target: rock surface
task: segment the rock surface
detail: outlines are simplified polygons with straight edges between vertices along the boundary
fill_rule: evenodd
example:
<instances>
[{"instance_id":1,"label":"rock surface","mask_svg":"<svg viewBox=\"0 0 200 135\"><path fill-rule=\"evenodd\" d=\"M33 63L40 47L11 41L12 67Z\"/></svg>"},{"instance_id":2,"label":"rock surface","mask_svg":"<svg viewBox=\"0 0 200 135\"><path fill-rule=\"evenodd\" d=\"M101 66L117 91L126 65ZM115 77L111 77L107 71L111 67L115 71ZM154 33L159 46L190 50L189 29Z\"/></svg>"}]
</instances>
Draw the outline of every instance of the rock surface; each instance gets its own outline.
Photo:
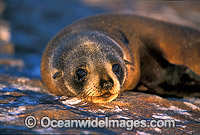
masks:
<instances>
[{"instance_id":1,"label":"rock surface","mask_svg":"<svg viewBox=\"0 0 200 135\"><path fill-rule=\"evenodd\" d=\"M52 36L56 34L63 27L77 19L98 13L110 11L131 12L167 21L171 21L177 23L191 26L198 29L200 24L199 9L200 3L196 2L173 2L174 4L167 2L155 2L146 4L138 1L120 0L110 0L106 2L89 0L42 0L44 1L36 0L32 1L28 0L8 0L4 1L0 1L0 12L1 16L0 25L0 111L0 133L38 133L53 134L57 133L64 134L74 133L85 134L110 134L123 133L143 135L160 134L200 134L200 99L196 98L182 98L162 97L155 95L138 92L128 91L123 93L116 99L110 103L102 104L96 104L89 102L82 101L78 99L74 98L56 96L48 93L46 88L42 84L40 80L40 60L43 49ZM72 120L93 120L94 123L96 119L106 121L108 117L111 120L121 120L121 128L104 127L88 128L75 128L71 127L55 128L52 127L46 128L41 127L41 119L45 116L49 117L52 121L53 119ZM148 125L151 120L174 120L176 127L133 127L131 120L146 120ZM37 121L35 127L30 129L25 126L25 120L29 116L34 116ZM122 125L125 120L127 128Z\"/></svg>"},{"instance_id":2,"label":"rock surface","mask_svg":"<svg viewBox=\"0 0 200 135\"><path fill-rule=\"evenodd\" d=\"M0 75L0 86L1 90L0 107L1 112L0 119L1 125L0 130L6 133L15 133L13 132L22 133L67 133L71 132L76 133L107 133L111 134L120 133L155 134L198 134L200 121L199 117L200 111L200 104L197 104L182 100L183 101L176 99L176 101L159 97L159 96L129 91L122 93L119 98L110 103L102 104L96 104L89 102L81 101L75 98L61 97L55 96L47 93L46 90L38 79L35 80L23 77L13 77L6 75ZM138 127L132 128L131 124L127 125L127 127L115 128L46 128L42 128L40 122L41 118L45 116L51 119L61 120L88 119L94 119L105 120L106 116L111 120L146 120L148 124L152 120L174 120L175 124L175 127L153 127ZM32 115L38 120L37 126L31 129L26 128L24 122L26 117Z\"/></svg>"}]
</instances>

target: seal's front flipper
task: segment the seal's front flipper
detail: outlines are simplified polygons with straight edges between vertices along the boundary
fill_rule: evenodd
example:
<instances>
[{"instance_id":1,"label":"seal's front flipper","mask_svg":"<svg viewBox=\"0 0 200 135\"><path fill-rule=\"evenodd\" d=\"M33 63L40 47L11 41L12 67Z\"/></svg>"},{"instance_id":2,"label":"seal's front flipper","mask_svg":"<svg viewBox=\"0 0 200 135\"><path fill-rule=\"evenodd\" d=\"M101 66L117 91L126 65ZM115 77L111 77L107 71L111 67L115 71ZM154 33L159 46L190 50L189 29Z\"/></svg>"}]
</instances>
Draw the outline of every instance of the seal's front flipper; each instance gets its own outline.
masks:
<instances>
[{"instance_id":1,"label":"seal's front flipper","mask_svg":"<svg viewBox=\"0 0 200 135\"><path fill-rule=\"evenodd\" d=\"M180 97L185 96L191 96L200 97L200 76L191 70L187 67L182 65L171 64L168 60L164 58L162 52L156 48L152 48L155 46L153 43L150 45L146 44L145 53L140 53L142 54L141 59L141 64L140 62L141 68L141 79L140 77L141 85L147 86L147 91L163 95L172 95Z\"/></svg>"},{"instance_id":2,"label":"seal's front flipper","mask_svg":"<svg viewBox=\"0 0 200 135\"><path fill-rule=\"evenodd\" d=\"M199 76L193 72L193 71L186 67L177 65L174 65L174 69L171 73L171 78L170 80L166 80L166 82L158 85L163 88L164 88L168 91L175 92L173 93L177 96L189 96L200 97L200 76ZM170 76L170 73L169 74Z\"/></svg>"},{"instance_id":3,"label":"seal's front flipper","mask_svg":"<svg viewBox=\"0 0 200 135\"><path fill-rule=\"evenodd\" d=\"M162 81L155 83L153 84L155 85L148 85L150 90L151 92L151 90L159 94L166 95L171 95L179 97L188 96L200 97L200 76L199 76L193 72L193 71L186 67L178 65L174 65L172 64L166 68L165 71L166 71L164 75L163 73Z\"/></svg>"}]
</instances>

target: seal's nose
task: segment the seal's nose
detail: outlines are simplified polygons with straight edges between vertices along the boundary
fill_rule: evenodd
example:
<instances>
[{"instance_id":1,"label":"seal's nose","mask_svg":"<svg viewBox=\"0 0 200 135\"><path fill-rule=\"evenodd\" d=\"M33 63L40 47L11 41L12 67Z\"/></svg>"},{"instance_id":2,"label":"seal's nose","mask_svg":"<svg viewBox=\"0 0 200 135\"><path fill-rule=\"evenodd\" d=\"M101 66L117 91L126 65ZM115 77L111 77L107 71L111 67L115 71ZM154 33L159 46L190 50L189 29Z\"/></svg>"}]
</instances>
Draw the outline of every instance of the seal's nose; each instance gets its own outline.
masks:
<instances>
[{"instance_id":1,"label":"seal's nose","mask_svg":"<svg viewBox=\"0 0 200 135\"><path fill-rule=\"evenodd\" d=\"M103 84L103 88L107 90L113 87L113 83L111 82L104 82Z\"/></svg>"},{"instance_id":2,"label":"seal's nose","mask_svg":"<svg viewBox=\"0 0 200 135\"><path fill-rule=\"evenodd\" d=\"M100 82L101 89L102 88L106 90L108 90L112 88L114 83L113 84L113 80L111 78L104 80L102 79Z\"/></svg>"}]
</instances>

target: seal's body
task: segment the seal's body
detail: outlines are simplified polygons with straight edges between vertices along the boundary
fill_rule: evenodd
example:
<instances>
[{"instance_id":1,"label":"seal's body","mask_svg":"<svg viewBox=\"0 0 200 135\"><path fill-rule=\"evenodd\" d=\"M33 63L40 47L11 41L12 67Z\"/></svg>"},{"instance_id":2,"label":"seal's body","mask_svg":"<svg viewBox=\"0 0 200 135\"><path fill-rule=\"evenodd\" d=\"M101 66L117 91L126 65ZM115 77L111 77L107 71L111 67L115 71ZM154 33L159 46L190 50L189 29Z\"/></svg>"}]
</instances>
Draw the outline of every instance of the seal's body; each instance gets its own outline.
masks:
<instances>
[{"instance_id":1,"label":"seal's body","mask_svg":"<svg viewBox=\"0 0 200 135\"><path fill-rule=\"evenodd\" d=\"M141 85L151 91L161 94L172 94L177 96L181 96L185 94L200 96L196 94L200 91L200 32L186 27L158 21L151 19L133 15L121 14L105 14L95 16L80 20L68 26L59 33L50 41L45 50L42 58L41 71L42 81L52 93L59 95L74 96L78 96L82 98L91 100L94 102L109 102L116 98L121 91L126 90L131 90Z\"/></svg>"}]
</instances>

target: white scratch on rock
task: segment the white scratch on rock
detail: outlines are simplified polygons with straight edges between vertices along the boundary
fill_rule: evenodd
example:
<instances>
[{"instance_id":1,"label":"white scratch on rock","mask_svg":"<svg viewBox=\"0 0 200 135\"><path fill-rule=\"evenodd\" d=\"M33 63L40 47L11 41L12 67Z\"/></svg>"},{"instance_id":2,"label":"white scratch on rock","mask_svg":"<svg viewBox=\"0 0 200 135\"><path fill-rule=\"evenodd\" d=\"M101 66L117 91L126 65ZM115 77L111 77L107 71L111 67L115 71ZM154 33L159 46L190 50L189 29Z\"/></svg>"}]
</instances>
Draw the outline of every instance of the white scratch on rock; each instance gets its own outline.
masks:
<instances>
[{"instance_id":1,"label":"white scratch on rock","mask_svg":"<svg viewBox=\"0 0 200 135\"><path fill-rule=\"evenodd\" d=\"M192 115L186 111L188 110L186 110L182 109L175 106L165 107L160 107L159 105L155 104L154 104L157 108L159 110L170 110L175 112L176 113L182 114L185 115Z\"/></svg>"},{"instance_id":2,"label":"white scratch on rock","mask_svg":"<svg viewBox=\"0 0 200 135\"><path fill-rule=\"evenodd\" d=\"M6 85L2 84L0 84L0 89L4 89L2 88L8 87Z\"/></svg>"},{"instance_id":3,"label":"white scratch on rock","mask_svg":"<svg viewBox=\"0 0 200 135\"><path fill-rule=\"evenodd\" d=\"M1 115L0 113L0 121L5 122L5 121L9 121L9 122L16 119L18 117L14 116L10 116L10 115L6 113L2 113Z\"/></svg>"},{"instance_id":4,"label":"white scratch on rock","mask_svg":"<svg viewBox=\"0 0 200 135\"><path fill-rule=\"evenodd\" d=\"M101 109L97 109L99 110L88 110L88 111L93 113L97 113L102 112L100 113L105 113L105 111Z\"/></svg>"},{"instance_id":5,"label":"white scratch on rock","mask_svg":"<svg viewBox=\"0 0 200 135\"><path fill-rule=\"evenodd\" d=\"M162 133L162 130L159 128L154 128L154 130L160 133Z\"/></svg>"},{"instance_id":6,"label":"white scratch on rock","mask_svg":"<svg viewBox=\"0 0 200 135\"><path fill-rule=\"evenodd\" d=\"M117 112L121 112L123 110L121 109L117 106L114 107L117 109L113 109L110 111Z\"/></svg>"},{"instance_id":7,"label":"white scratch on rock","mask_svg":"<svg viewBox=\"0 0 200 135\"><path fill-rule=\"evenodd\" d=\"M10 109L7 111L0 114L0 121L4 121L2 122L8 121L9 122L14 120L18 118L18 117L15 116L21 113L25 111L23 110L26 110L26 107L24 106L19 106L18 108L14 108Z\"/></svg>"},{"instance_id":8,"label":"white scratch on rock","mask_svg":"<svg viewBox=\"0 0 200 135\"><path fill-rule=\"evenodd\" d=\"M10 92L4 92L6 93L1 93L1 95L10 95L12 93Z\"/></svg>"},{"instance_id":9,"label":"white scratch on rock","mask_svg":"<svg viewBox=\"0 0 200 135\"><path fill-rule=\"evenodd\" d=\"M165 119L174 120L178 122L181 122L181 120L173 118L173 117L166 115L168 114L155 113L151 116L158 119Z\"/></svg>"},{"instance_id":10,"label":"white scratch on rock","mask_svg":"<svg viewBox=\"0 0 200 135\"><path fill-rule=\"evenodd\" d=\"M124 116L118 115L115 116L119 119L126 119L127 120L131 118L129 118Z\"/></svg>"},{"instance_id":11,"label":"white scratch on rock","mask_svg":"<svg viewBox=\"0 0 200 135\"><path fill-rule=\"evenodd\" d=\"M11 86L17 89L22 90L28 90L37 91L41 91L41 89L37 87L34 87L26 85L23 86L19 84L12 84Z\"/></svg>"},{"instance_id":12,"label":"white scratch on rock","mask_svg":"<svg viewBox=\"0 0 200 135\"><path fill-rule=\"evenodd\" d=\"M70 105L74 105L80 103L82 100L75 98L73 98L68 100L62 101L63 104Z\"/></svg>"},{"instance_id":13,"label":"white scratch on rock","mask_svg":"<svg viewBox=\"0 0 200 135\"><path fill-rule=\"evenodd\" d=\"M152 135L150 134L145 132L139 131L137 131L137 134L140 135Z\"/></svg>"},{"instance_id":14,"label":"white scratch on rock","mask_svg":"<svg viewBox=\"0 0 200 135\"><path fill-rule=\"evenodd\" d=\"M86 135L89 134L87 135L92 134L92 133L88 131L84 131L80 134L84 134Z\"/></svg>"},{"instance_id":15,"label":"white scratch on rock","mask_svg":"<svg viewBox=\"0 0 200 135\"><path fill-rule=\"evenodd\" d=\"M188 102L184 102L184 104L185 104L194 110L196 109L200 111L200 108L197 106L193 104Z\"/></svg>"},{"instance_id":16,"label":"white scratch on rock","mask_svg":"<svg viewBox=\"0 0 200 135\"><path fill-rule=\"evenodd\" d=\"M26 107L24 106L19 106L18 108L14 108L12 111L11 109L7 111L11 114L15 114L16 115L25 111L23 110L26 110Z\"/></svg>"},{"instance_id":17,"label":"white scratch on rock","mask_svg":"<svg viewBox=\"0 0 200 135\"><path fill-rule=\"evenodd\" d=\"M97 112L105 113L105 111L101 109L98 109Z\"/></svg>"},{"instance_id":18,"label":"white scratch on rock","mask_svg":"<svg viewBox=\"0 0 200 135\"><path fill-rule=\"evenodd\" d=\"M186 126L184 125L176 125L176 127L186 128Z\"/></svg>"},{"instance_id":19,"label":"white scratch on rock","mask_svg":"<svg viewBox=\"0 0 200 135\"><path fill-rule=\"evenodd\" d=\"M83 103L82 105L87 105L87 103Z\"/></svg>"},{"instance_id":20,"label":"white scratch on rock","mask_svg":"<svg viewBox=\"0 0 200 135\"><path fill-rule=\"evenodd\" d=\"M21 77L16 79L18 80L16 81L24 83L30 80L29 78Z\"/></svg>"},{"instance_id":21,"label":"white scratch on rock","mask_svg":"<svg viewBox=\"0 0 200 135\"><path fill-rule=\"evenodd\" d=\"M50 127L51 128L45 128L47 129L43 128L39 128L33 129L34 131L39 133L42 134L55 134L53 133L57 134L57 131L54 129Z\"/></svg>"},{"instance_id":22,"label":"white scratch on rock","mask_svg":"<svg viewBox=\"0 0 200 135\"><path fill-rule=\"evenodd\" d=\"M154 97L158 99L163 100L163 98L159 96L154 95Z\"/></svg>"},{"instance_id":23,"label":"white scratch on rock","mask_svg":"<svg viewBox=\"0 0 200 135\"><path fill-rule=\"evenodd\" d=\"M195 131L188 131L190 132L186 132L189 134L195 134Z\"/></svg>"}]
</instances>

